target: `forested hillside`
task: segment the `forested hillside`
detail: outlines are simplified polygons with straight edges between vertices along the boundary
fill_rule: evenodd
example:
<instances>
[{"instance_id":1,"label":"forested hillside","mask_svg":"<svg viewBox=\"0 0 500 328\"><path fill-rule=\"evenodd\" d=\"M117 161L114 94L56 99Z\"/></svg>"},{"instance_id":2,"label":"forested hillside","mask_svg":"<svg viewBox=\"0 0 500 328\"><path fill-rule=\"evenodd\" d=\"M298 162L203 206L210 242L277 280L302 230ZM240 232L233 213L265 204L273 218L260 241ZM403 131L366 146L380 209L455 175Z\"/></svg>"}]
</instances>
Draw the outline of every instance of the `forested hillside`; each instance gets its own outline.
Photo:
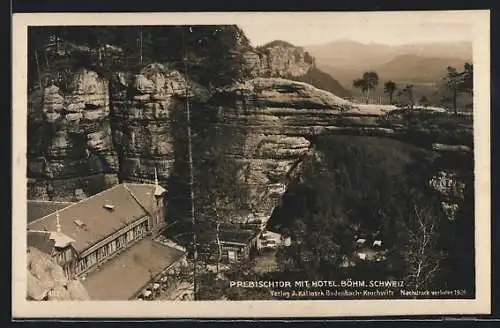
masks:
<instances>
[{"instance_id":1,"label":"forested hillside","mask_svg":"<svg viewBox=\"0 0 500 328\"><path fill-rule=\"evenodd\" d=\"M436 163L436 154L398 141L371 137L326 136L318 138L314 145L318 155L305 163L300 177L289 188L283 199L281 206L276 209L269 224L297 241L292 247L283 250L279 257L282 270L300 275L300 279L338 279L344 277L355 279L385 279L390 276L405 280L406 287L437 288L444 286L451 288L466 288L468 293L473 291L474 261L473 196L467 190L461 209L453 222L447 219L441 207L439 194L428 187ZM357 238L382 241L387 261L369 263L357 262L351 256L356 250ZM344 265L346 260L356 262L356 268ZM418 260L424 263L421 268L417 268ZM459 243L454 236L461 236Z\"/></svg>"}]
</instances>

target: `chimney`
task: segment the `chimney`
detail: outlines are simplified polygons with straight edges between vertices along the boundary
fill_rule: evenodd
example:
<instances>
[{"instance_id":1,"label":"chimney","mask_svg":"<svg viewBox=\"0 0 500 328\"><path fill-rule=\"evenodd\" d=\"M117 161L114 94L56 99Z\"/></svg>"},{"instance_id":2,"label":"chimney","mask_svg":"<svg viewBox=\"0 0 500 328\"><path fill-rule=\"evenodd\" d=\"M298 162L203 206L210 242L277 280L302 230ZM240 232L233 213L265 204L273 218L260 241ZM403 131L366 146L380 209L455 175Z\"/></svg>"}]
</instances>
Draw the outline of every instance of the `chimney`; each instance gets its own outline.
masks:
<instances>
[{"instance_id":1,"label":"chimney","mask_svg":"<svg viewBox=\"0 0 500 328\"><path fill-rule=\"evenodd\" d=\"M56 226L57 232L61 232L62 228L60 222L59 212L60 211L56 212Z\"/></svg>"}]
</instances>

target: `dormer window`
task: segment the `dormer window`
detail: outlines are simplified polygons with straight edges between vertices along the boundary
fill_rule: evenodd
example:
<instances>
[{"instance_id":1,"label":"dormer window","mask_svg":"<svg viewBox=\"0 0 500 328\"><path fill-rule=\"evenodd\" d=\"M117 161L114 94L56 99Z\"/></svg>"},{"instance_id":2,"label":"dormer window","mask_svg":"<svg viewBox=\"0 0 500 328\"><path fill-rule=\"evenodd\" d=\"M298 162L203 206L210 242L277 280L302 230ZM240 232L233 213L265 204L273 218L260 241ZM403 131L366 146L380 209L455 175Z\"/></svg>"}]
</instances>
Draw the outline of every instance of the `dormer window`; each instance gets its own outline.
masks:
<instances>
[{"instance_id":1,"label":"dormer window","mask_svg":"<svg viewBox=\"0 0 500 328\"><path fill-rule=\"evenodd\" d=\"M85 225L81 220L75 219L73 222L80 228L84 228L85 226Z\"/></svg>"},{"instance_id":2,"label":"dormer window","mask_svg":"<svg viewBox=\"0 0 500 328\"><path fill-rule=\"evenodd\" d=\"M110 204L106 204L105 203L104 208L110 211L113 211L114 209L114 205Z\"/></svg>"}]
</instances>

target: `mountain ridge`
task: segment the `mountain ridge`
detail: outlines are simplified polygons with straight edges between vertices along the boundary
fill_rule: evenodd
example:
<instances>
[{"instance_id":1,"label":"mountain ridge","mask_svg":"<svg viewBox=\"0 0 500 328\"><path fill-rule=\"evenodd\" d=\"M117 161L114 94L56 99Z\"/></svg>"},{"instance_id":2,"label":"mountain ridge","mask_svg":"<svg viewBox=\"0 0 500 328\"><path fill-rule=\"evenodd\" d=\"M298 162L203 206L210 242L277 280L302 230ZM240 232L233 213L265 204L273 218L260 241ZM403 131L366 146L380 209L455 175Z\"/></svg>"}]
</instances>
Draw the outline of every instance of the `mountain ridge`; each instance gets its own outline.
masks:
<instances>
[{"instance_id":1,"label":"mountain ridge","mask_svg":"<svg viewBox=\"0 0 500 328\"><path fill-rule=\"evenodd\" d=\"M366 69L371 69L390 61L400 55L411 54L423 57L448 57L459 58L465 61L470 61L472 58L472 42L446 42L438 43L434 42L424 43L419 43L394 46L376 43L372 44L364 44L359 42L348 40L332 42L321 45L303 47L308 51L316 58L318 66L349 67L354 67L361 70Z\"/></svg>"}]
</instances>

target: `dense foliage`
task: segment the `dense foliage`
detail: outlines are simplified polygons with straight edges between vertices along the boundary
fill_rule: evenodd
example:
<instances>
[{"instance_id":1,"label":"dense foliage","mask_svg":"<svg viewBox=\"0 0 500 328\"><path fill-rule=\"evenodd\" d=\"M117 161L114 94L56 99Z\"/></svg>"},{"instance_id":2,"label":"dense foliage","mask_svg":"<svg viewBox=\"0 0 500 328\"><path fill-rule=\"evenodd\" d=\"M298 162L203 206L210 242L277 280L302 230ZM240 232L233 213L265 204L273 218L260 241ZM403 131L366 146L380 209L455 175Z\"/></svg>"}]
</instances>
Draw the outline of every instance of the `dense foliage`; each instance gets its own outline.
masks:
<instances>
[{"instance_id":1,"label":"dense foliage","mask_svg":"<svg viewBox=\"0 0 500 328\"><path fill-rule=\"evenodd\" d=\"M167 63L179 70L189 69L190 77L203 85L225 85L242 76L245 72L242 68L243 61L241 53L250 47L248 40L239 27L229 26L131 26L121 27L117 26L73 27L30 27L28 33L28 46L29 82L31 88L40 84L45 85L50 82L56 83L61 87L69 87L66 83L74 70L81 68L92 69L106 76L115 71L138 68L152 62Z\"/></svg>"},{"instance_id":2,"label":"dense foliage","mask_svg":"<svg viewBox=\"0 0 500 328\"><path fill-rule=\"evenodd\" d=\"M301 177L286 193L281 207L275 211L271 223L282 232L291 236L295 242L292 247L283 249L278 255L282 271L299 273L304 279L332 279L339 276L364 279L393 276L405 279L410 286L421 288L443 285L443 281L448 281L447 285L469 286L470 292L473 287L473 246L469 249L453 240L451 234L463 236L469 246L473 236L470 224L472 219L469 215L473 202L468 197L464 208L468 208L469 214L462 213L456 222L449 222L440 206L437 194L427 187L432 170L433 157L431 153L397 141L370 137L320 137L315 146L320 155L306 163ZM341 263L355 251L355 238L373 238L382 239L389 256L386 264L361 264L353 268L341 268ZM459 269L470 280L458 282L452 275ZM461 267L456 261L459 257L465 262Z\"/></svg>"}]
</instances>

